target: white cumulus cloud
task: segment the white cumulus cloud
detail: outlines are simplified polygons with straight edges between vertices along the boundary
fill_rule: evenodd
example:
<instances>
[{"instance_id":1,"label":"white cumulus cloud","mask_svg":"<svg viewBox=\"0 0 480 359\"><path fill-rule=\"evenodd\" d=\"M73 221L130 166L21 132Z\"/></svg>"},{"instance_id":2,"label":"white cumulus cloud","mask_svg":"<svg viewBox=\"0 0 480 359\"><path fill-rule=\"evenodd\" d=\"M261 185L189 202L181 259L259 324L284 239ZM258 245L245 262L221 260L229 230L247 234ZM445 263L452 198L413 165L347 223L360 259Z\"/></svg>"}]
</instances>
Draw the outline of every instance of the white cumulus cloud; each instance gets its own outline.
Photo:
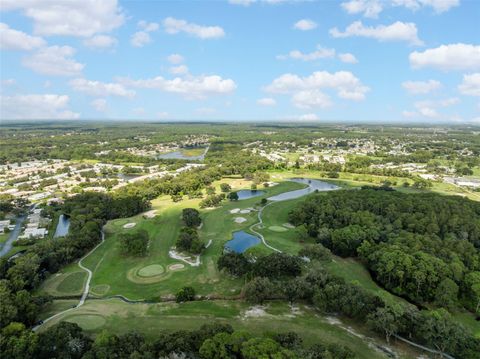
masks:
<instances>
[{"instance_id":1,"label":"white cumulus cloud","mask_svg":"<svg viewBox=\"0 0 480 359\"><path fill-rule=\"evenodd\" d=\"M362 13L364 17L373 18L378 18L378 14L382 12L383 8L381 1L377 0L353 0L341 3L341 7L349 14L357 14Z\"/></svg>"},{"instance_id":2,"label":"white cumulus cloud","mask_svg":"<svg viewBox=\"0 0 480 359\"><path fill-rule=\"evenodd\" d=\"M235 82L231 79L224 79L217 75L210 75L208 76L203 75L199 76L190 76L183 78L177 77L170 80L160 76L154 78L146 79L133 80L125 78L120 80L125 85L139 88L156 89L166 92L175 93L182 95L187 98L198 99L202 99L212 95L228 94L234 92L236 88Z\"/></svg>"},{"instance_id":3,"label":"white cumulus cloud","mask_svg":"<svg viewBox=\"0 0 480 359\"><path fill-rule=\"evenodd\" d=\"M138 31L131 36L130 43L135 47L142 47L151 42L151 39L150 34L144 31Z\"/></svg>"},{"instance_id":4,"label":"white cumulus cloud","mask_svg":"<svg viewBox=\"0 0 480 359\"><path fill-rule=\"evenodd\" d=\"M277 59L283 60L288 59L292 59L306 61L312 61L317 60L323 58L331 58L335 56L335 49L324 48L318 45L316 50L312 52L308 53L304 53L299 50L294 50L290 51L287 55L277 55Z\"/></svg>"},{"instance_id":5,"label":"white cumulus cloud","mask_svg":"<svg viewBox=\"0 0 480 359\"><path fill-rule=\"evenodd\" d=\"M170 34L176 34L182 32L186 33L195 37L203 39L211 39L224 37L226 35L222 27L216 26L204 26L188 22L184 20L171 17L167 17L169 18L164 19L163 24L166 32Z\"/></svg>"},{"instance_id":6,"label":"white cumulus cloud","mask_svg":"<svg viewBox=\"0 0 480 359\"><path fill-rule=\"evenodd\" d=\"M131 36L130 43L135 47L142 47L151 42L151 38L150 33L158 30L160 26L159 24L154 22L150 23L146 21L142 20L137 23L137 26L142 30L136 32Z\"/></svg>"},{"instance_id":7,"label":"white cumulus cloud","mask_svg":"<svg viewBox=\"0 0 480 359\"><path fill-rule=\"evenodd\" d=\"M305 90L297 93L292 97L292 102L296 107L304 109L322 108L331 107L332 103L329 96L325 94L318 90Z\"/></svg>"},{"instance_id":8,"label":"white cumulus cloud","mask_svg":"<svg viewBox=\"0 0 480 359\"><path fill-rule=\"evenodd\" d=\"M117 83L104 83L104 82L88 80L83 78L78 78L70 81L69 84L73 90L80 92L85 93L91 96L99 96L103 97L108 96L115 96L131 98L135 96L135 91L127 89L123 84Z\"/></svg>"},{"instance_id":9,"label":"white cumulus cloud","mask_svg":"<svg viewBox=\"0 0 480 359\"><path fill-rule=\"evenodd\" d=\"M92 37L84 40L83 43L85 46L94 49L102 49L114 47L118 43L117 39L111 36L107 35L96 35Z\"/></svg>"},{"instance_id":10,"label":"white cumulus cloud","mask_svg":"<svg viewBox=\"0 0 480 359\"><path fill-rule=\"evenodd\" d=\"M360 14L368 18L378 18L378 16L385 8L392 7L404 7L415 12L420 9L429 7L433 9L435 13L439 14L447 11L454 7L458 6L460 4L460 0L350 0L341 3L341 7L348 13L353 15Z\"/></svg>"},{"instance_id":11,"label":"white cumulus cloud","mask_svg":"<svg viewBox=\"0 0 480 359\"><path fill-rule=\"evenodd\" d=\"M261 105L262 106L275 106L276 104L276 100L272 98L261 98L257 100L257 104Z\"/></svg>"},{"instance_id":12,"label":"white cumulus cloud","mask_svg":"<svg viewBox=\"0 0 480 359\"><path fill-rule=\"evenodd\" d=\"M480 69L480 46L461 43L456 44L442 45L436 48L428 49L422 52L412 52L409 56L410 65L414 68L430 67L442 70L473 70Z\"/></svg>"},{"instance_id":13,"label":"white cumulus cloud","mask_svg":"<svg viewBox=\"0 0 480 359\"><path fill-rule=\"evenodd\" d=\"M341 61L345 63L354 64L358 63L358 61L356 57L353 54L349 53L342 53L338 55L338 56Z\"/></svg>"},{"instance_id":14,"label":"white cumulus cloud","mask_svg":"<svg viewBox=\"0 0 480 359\"><path fill-rule=\"evenodd\" d=\"M22 64L26 67L40 74L58 76L74 76L81 73L85 65L80 63L76 62L73 56L75 53L75 49L69 46L49 46L51 47L42 48L31 55L23 59Z\"/></svg>"},{"instance_id":15,"label":"white cumulus cloud","mask_svg":"<svg viewBox=\"0 0 480 359\"><path fill-rule=\"evenodd\" d=\"M301 19L295 23L293 27L298 30L305 31L312 30L316 28L317 27L317 23L309 19Z\"/></svg>"},{"instance_id":16,"label":"white cumulus cloud","mask_svg":"<svg viewBox=\"0 0 480 359\"><path fill-rule=\"evenodd\" d=\"M438 89L442 86L440 82L436 80L429 80L427 81L406 81L402 83L402 87L412 95L427 94L433 91Z\"/></svg>"},{"instance_id":17,"label":"white cumulus cloud","mask_svg":"<svg viewBox=\"0 0 480 359\"><path fill-rule=\"evenodd\" d=\"M392 0L392 6L402 6L415 11L423 7L431 7L438 14L445 12L449 10L454 7L458 6L460 4L460 0Z\"/></svg>"},{"instance_id":18,"label":"white cumulus cloud","mask_svg":"<svg viewBox=\"0 0 480 359\"><path fill-rule=\"evenodd\" d=\"M2 105L0 108L0 118L5 119L33 120L34 119L77 119L81 115L68 109L69 101L69 96L65 95L49 94L28 94L26 95L4 96L0 96L0 102Z\"/></svg>"},{"instance_id":19,"label":"white cumulus cloud","mask_svg":"<svg viewBox=\"0 0 480 359\"><path fill-rule=\"evenodd\" d=\"M416 25L413 23L406 23L398 21L389 25L379 25L375 27L371 26L364 26L361 21L355 21L346 28L344 32L339 31L336 27L331 29L330 30L330 35L336 38L359 37L372 38L382 42L393 41L405 41L413 45L422 45L423 43L418 37L418 33Z\"/></svg>"},{"instance_id":20,"label":"white cumulus cloud","mask_svg":"<svg viewBox=\"0 0 480 359\"><path fill-rule=\"evenodd\" d=\"M480 73L474 73L472 74L467 74L463 76L463 80L462 83L458 86L459 92L465 95L476 96L480 96Z\"/></svg>"},{"instance_id":21,"label":"white cumulus cloud","mask_svg":"<svg viewBox=\"0 0 480 359\"><path fill-rule=\"evenodd\" d=\"M351 100L363 100L366 94L369 90L368 86L363 85L359 79L349 71L340 71L333 73L325 71L317 71L306 77L301 77L297 75L288 73L280 76L272 81L272 83L265 87L265 91L273 93L295 94L301 91L310 90L333 89L337 92L338 97Z\"/></svg>"},{"instance_id":22,"label":"white cumulus cloud","mask_svg":"<svg viewBox=\"0 0 480 359\"><path fill-rule=\"evenodd\" d=\"M5 23L0 23L0 49L5 50L24 50L26 51L41 47L46 44L45 40L40 37L34 36L29 35L24 32L16 30L11 28Z\"/></svg>"},{"instance_id":23,"label":"white cumulus cloud","mask_svg":"<svg viewBox=\"0 0 480 359\"><path fill-rule=\"evenodd\" d=\"M167 59L171 64L179 64L183 62L184 62L184 57L182 55L178 54L172 54L168 56Z\"/></svg>"},{"instance_id":24,"label":"white cumulus cloud","mask_svg":"<svg viewBox=\"0 0 480 359\"><path fill-rule=\"evenodd\" d=\"M62 35L82 37L90 37L97 33L103 33L112 31L122 25L125 21L125 17L116 0L67 0L2 0L0 3L0 9L4 11L15 10L21 10L25 16L32 19L35 34L48 36L53 35Z\"/></svg>"}]
</instances>

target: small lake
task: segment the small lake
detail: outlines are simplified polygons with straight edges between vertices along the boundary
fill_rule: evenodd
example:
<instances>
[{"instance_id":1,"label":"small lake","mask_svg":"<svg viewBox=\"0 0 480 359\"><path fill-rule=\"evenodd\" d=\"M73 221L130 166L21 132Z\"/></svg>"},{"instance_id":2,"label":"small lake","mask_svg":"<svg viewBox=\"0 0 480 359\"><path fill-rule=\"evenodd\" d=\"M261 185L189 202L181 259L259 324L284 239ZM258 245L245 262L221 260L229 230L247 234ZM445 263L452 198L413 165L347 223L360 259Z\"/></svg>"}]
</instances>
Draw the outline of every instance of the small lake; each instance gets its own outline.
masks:
<instances>
[{"instance_id":1,"label":"small lake","mask_svg":"<svg viewBox=\"0 0 480 359\"><path fill-rule=\"evenodd\" d=\"M66 236L68 234L70 223L70 218L63 214L61 214L54 234L54 238Z\"/></svg>"},{"instance_id":2,"label":"small lake","mask_svg":"<svg viewBox=\"0 0 480 359\"><path fill-rule=\"evenodd\" d=\"M176 151L158 155L154 158L159 159L171 159L192 160L204 160L205 156L208 151L208 146L203 153L199 155L195 156L189 156L185 155L182 151Z\"/></svg>"},{"instance_id":3,"label":"small lake","mask_svg":"<svg viewBox=\"0 0 480 359\"><path fill-rule=\"evenodd\" d=\"M293 199L298 198L317 191L327 191L336 190L340 188L335 185L329 183L314 179L300 178L293 178L288 180L290 181L300 183L308 185L308 187L303 189L293 191L285 192L275 196L269 197L268 200L275 201L280 201Z\"/></svg>"},{"instance_id":4,"label":"small lake","mask_svg":"<svg viewBox=\"0 0 480 359\"><path fill-rule=\"evenodd\" d=\"M229 241L225 244L225 249L228 251L232 251L238 253L244 253L247 249L260 243L260 239L259 238L244 231L237 231L232 233L233 239Z\"/></svg>"},{"instance_id":5,"label":"small lake","mask_svg":"<svg viewBox=\"0 0 480 359\"><path fill-rule=\"evenodd\" d=\"M265 192L261 190L239 190L238 192L237 190L238 198L239 200L243 200L259 196L263 195Z\"/></svg>"}]
</instances>

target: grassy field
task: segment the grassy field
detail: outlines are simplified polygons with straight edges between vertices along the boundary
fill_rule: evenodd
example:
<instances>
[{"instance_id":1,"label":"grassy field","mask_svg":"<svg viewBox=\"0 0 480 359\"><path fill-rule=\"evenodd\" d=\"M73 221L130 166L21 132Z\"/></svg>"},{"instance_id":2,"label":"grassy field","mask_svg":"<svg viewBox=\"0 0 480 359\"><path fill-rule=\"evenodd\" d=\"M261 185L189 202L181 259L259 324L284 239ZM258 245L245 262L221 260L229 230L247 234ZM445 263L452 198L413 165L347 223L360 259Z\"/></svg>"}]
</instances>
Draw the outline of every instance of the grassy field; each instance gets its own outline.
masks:
<instances>
[{"instance_id":1,"label":"grassy field","mask_svg":"<svg viewBox=\"0 0 480 359\"><path fill-rule=\"evenodd\" d=\"M375 349L373 343L385 345L384 340L367 333L372 338L363 338L360 330L355 324L348 322L340 324L350 329L348 331L333 322L331 318L321 316L309 307L301 305L293 309L285 303L279 302L268 303L261 311L252 311L250 306L241 301L207 301L182 303L128 304L115 299L107 300L90 300L82 307L69 312L63 316L48 323L41 329L44 330L60 320L64 320L77 323L91 334L96 334L103 330L119 334L134 330L143 333L147 336L153 338L161 332L166 331L197 329L202 325L214 321L231 324L235 329L243 329L255 334L276 333L280 331L295 331L304 338L305 344L310 345L320 340L326 342L342 344L354 350L360 358L370 359L385 358L384 354ZM403 358L413 358L417 355L401 344L397 344L393 348ZM70 301L57 301L56 305L62 308L67 308L72 305Z\"/></svg>"},{"instance_id":2,"label":"grassy field","mask_svg":"<svg viewBox=\"0 0 480 359\"><path fill-rule=\"evenodd\" d=\"M202 155L205 151L205 148L200 147L198 148L184 148L179 151L185 156L191 157L198 156Z\"/></svg>"}]
</instances>

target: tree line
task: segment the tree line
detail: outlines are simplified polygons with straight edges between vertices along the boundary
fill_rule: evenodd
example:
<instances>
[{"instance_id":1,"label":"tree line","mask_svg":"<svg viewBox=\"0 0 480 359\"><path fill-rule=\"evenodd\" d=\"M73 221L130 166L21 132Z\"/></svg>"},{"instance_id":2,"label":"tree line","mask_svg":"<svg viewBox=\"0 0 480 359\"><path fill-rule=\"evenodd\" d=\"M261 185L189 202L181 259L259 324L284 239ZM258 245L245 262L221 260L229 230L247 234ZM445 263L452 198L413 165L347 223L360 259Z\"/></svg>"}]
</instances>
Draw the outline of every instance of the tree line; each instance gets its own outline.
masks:
<instances>
[{"instance_id":1,"label":"tree line","mask_svg":"<svg viewBox=\"0 0 480 359\"><path fill-rule=\"evenodd\" d=\"M443 196L435 194L408 194L382 189L365 188L358 191L339 191L313 196L290 212L289 218L292 224L304 226L310 236L332 250L335 254L345 257L360 257L366 264L376 281L388 290L418 304L433 303L441 307L452 308L464 306L472 311L478 311L480 298L480 204L464 198Z\"/></svg>"}]
</instances>

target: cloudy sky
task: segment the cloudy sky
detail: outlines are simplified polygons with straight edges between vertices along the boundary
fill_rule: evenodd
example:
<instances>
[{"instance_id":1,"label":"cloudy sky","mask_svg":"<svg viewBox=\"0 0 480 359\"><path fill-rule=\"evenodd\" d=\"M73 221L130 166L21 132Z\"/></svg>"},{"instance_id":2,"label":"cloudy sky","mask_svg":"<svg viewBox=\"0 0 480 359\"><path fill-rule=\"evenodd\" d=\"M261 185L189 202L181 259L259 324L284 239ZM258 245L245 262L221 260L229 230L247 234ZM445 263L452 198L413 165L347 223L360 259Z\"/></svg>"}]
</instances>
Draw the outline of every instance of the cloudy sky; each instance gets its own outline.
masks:
<instances>
[{"instance_id":1,"label":"cloudy sky","mask_svg":"<svg viewBox=\"0 0 480 359\"><path fill-rule=\"evenodd\" d=\"M448 123L480 123L480 0L370 0L314 1L250 0L211 1L23 0L1 0L0 5L0 33L1 119L138 119L161 120L271 120L276 121L289 120Z\"/></svg>"}]
</instances>

